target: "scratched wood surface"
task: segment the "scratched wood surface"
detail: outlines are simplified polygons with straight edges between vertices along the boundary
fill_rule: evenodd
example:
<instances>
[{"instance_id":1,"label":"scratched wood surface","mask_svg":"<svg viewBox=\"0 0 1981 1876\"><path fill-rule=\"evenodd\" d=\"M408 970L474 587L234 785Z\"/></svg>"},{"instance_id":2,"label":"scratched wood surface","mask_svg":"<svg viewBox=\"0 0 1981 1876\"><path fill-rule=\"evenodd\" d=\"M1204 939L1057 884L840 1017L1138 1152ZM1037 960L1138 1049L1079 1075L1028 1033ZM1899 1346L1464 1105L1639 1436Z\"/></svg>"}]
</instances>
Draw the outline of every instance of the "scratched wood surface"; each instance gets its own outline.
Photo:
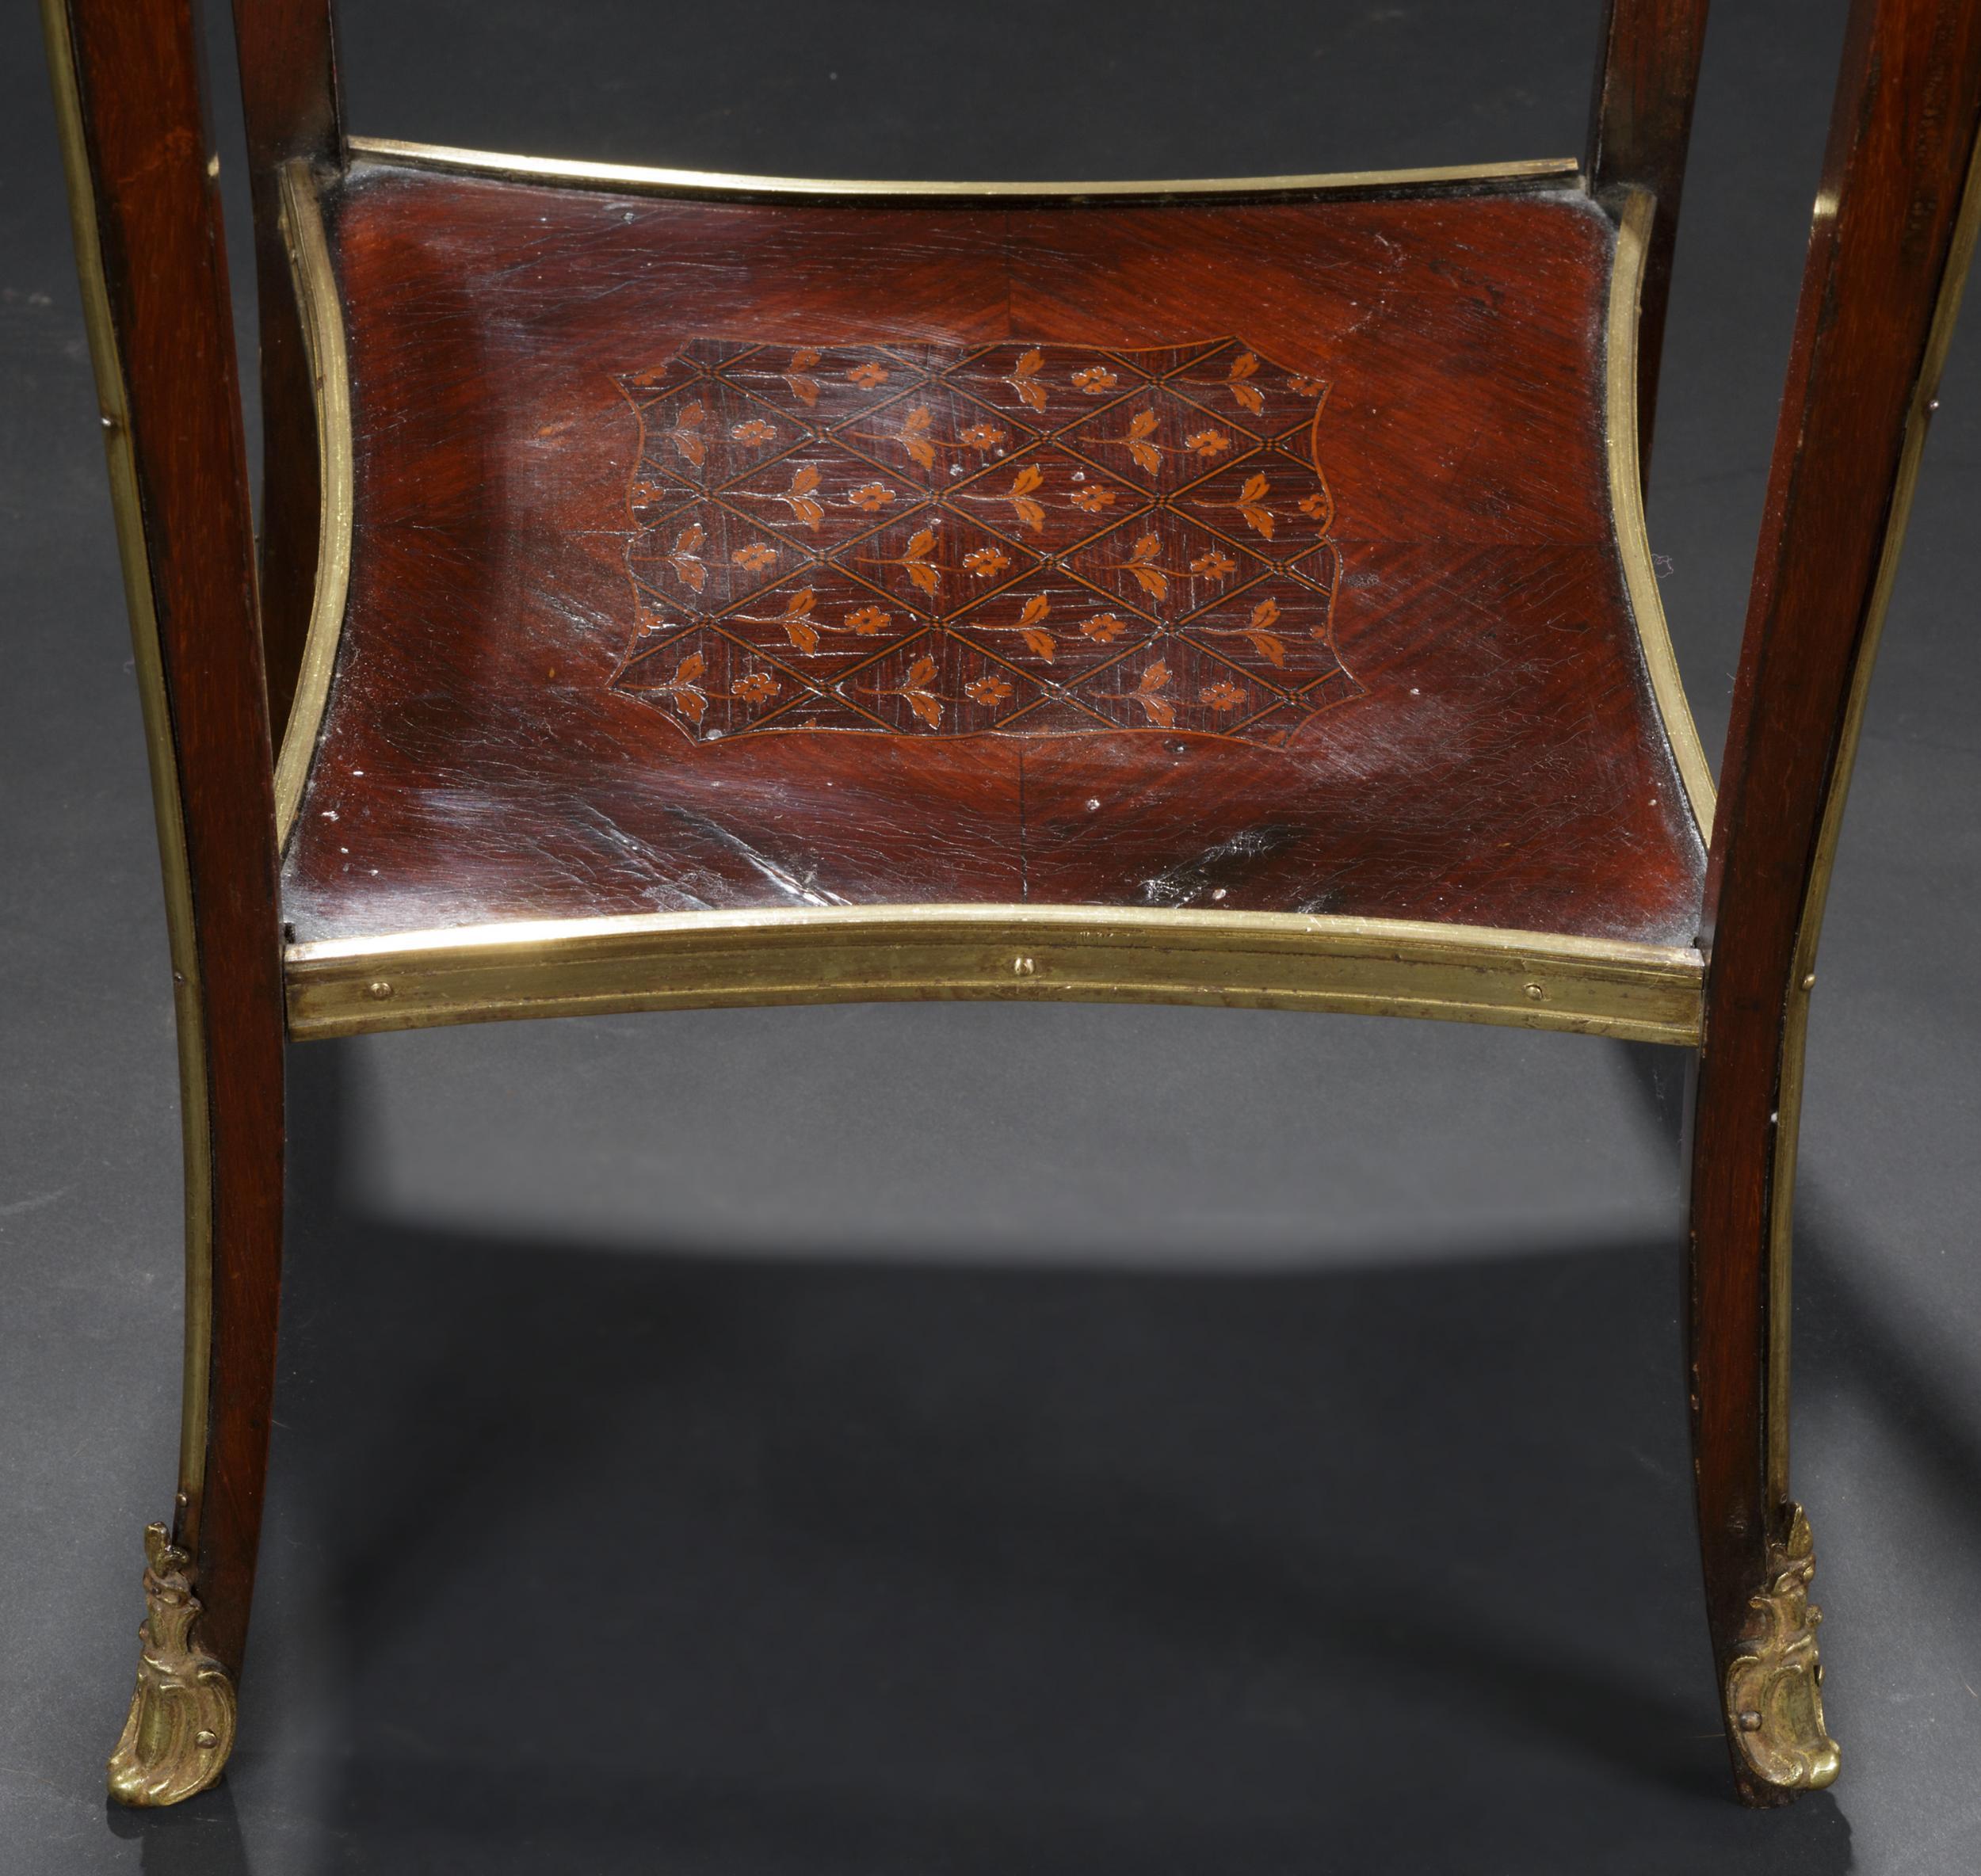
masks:
<instances>
[{"instance_id":1,"label":"scratched wood surface","mask_svg":"<svg viewBox=\"0 0 1981 1876\"><path fill-rule=\"evenodd\" d=\"M328 205L350 330L358 511L346 638L308 794L284 866L284 915L302 940L508 919L746 906L950 901L1190 906L1433 919L1685 944L1695 933L1704 864L1651 704L1613 543L1604 460L1601 332L1613 234L1595 208L1566 193L1325 203L995 208L792 206L624 198L363 165ZM1233 336L1284 377L1326 385L1314 445L1331 497L1332 653L1353 690L1267 744L1219 735L1204 712L1115 729L959 734L904 707L880 733L689 737L678 712L623 681L642 623L628 556L651 521L628 505L643 461L643 424L623 385L700 342L927 359L1023 342L1055 360L1207 345ZM696 673L733 710L754 666ZM962 388L998 413L997 372Z\"/></svg>"}]
</instances>

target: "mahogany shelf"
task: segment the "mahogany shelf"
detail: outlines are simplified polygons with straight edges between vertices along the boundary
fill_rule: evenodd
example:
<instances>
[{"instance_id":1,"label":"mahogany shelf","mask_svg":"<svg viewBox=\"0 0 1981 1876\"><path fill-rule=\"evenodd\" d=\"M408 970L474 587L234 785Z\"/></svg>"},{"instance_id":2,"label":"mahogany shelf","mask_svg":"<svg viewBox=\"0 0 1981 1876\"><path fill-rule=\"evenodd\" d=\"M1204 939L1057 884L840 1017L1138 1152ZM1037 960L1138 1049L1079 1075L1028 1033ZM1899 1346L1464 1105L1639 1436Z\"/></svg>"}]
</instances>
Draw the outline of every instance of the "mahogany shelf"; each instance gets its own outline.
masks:
<instances>
[{"instance_id":1,"label":"mahogany shelf","mask_svg":"<svg viewBox=\"0 0 1981 1876\"><path fill-rule=\"evenodd\" d=\"M363 157L322 204L348 353L352 480L348 604L314 759L284 860L283 910L293 942L701 909L993 904L1301 912L1691 946L1704 860L1634 620L1611 483L1606 340L1618 232L1576 179L1192 200L728 200L544 184Z\"/></svg>"}]
</instances>

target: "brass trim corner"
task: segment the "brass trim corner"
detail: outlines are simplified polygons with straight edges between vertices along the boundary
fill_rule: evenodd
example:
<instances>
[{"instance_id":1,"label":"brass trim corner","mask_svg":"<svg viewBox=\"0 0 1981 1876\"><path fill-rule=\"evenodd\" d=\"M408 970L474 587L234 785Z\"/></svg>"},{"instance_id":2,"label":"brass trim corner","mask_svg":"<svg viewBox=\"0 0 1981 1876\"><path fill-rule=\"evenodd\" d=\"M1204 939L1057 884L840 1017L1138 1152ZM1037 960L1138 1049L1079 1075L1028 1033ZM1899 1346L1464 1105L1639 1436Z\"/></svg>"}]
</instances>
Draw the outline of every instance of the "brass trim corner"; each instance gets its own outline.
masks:
<instances>
[{"instance_id":1,"label":"brass trim corner","mask_svg":"<svg viewBox=\"0 0 1981 1876\"><path fill-rule=\"evenodd\" d=\"M351 158L387 165L494 177L517 182L639 193L704 197L849 199L911 203L945 199L952 203L1125 199L1159 200L1193 197L1414 193L1487 189L1517 190L1586 187L1578 159L1570 158L1390 170L1211 179L1013 182L797 178L603 163L484 151L354 135L346 140Z\"/></svg>"},{"instance_id":2,"label":"brass trim corner","mask_svg":"<svg viewBox=\"0 0 1981 1876\"><path fill-rule=\"evenodd\" d=\"M1750 1600L1750 1615L1740 1649L1728 1668L1724 1695L1731 1734L1746 1765L1765 1784L1788 1792L1823 1789L1836 1780L1840 1766L1839 1748L1826 1732L1821 1697L1823 1672L1815 1636L1822 1611L1808 1600L1808 1587L1815 1573L1811 1532L1801 1506L1792 1504L1787 1537L1769 1546L1767 1582Z\"/></svg>"},{"instance_id":3,"label":"brass trim corner","mask_svg":"<svg viewBox=\"0 0 1981 1876\"><path fill-rule=\"evenodd\" d=\"M345 620L353 542L354 475L348 361L339 295L319 208L317 178L308 163L298 158L284 165L280 173L281 223L314 385L321 497L315 585L296 688L275 765L274 787L277 847L285 846L300 806L325 711Z\"/></svg>"},{"instance_id":4,"label":"brass trim corner","mask_svg":"<svg viewBox=\"0 0 1981 1876\"><path fill-rule=\"evenodd\" d=\"M1655 700L1701 842L1710 845L1716 805L1715 784L1693 719L1664 614L1645 523L1638 433L1638 334L1641 292L1655 200L1648 192L1634 189L1627 193L1618 229L1607 314L1605 349L1606 395L1605 443L1614 529L1629 601Z\"/></svg>"},{"instance_id":5,"label":"brass trim corner","mask_svg":"<svg viewBox=\"0 0 1981 1876\"><path fill-rule=\"evenodd\" d=\"M170 1544L165 1525L153 1523L144 1533L147 1564L143 1579L148 1614L139 1632L142 1650L131 1708L107 1768L109 1794L125 1805L150 1809L176 1804L211 1786L221 1775L235 1739L236 1704L233 1683L222 1664L197 1646L191 1634L202 1608L192 1588L187 1553Z\"/></svg>"}]
</instances>

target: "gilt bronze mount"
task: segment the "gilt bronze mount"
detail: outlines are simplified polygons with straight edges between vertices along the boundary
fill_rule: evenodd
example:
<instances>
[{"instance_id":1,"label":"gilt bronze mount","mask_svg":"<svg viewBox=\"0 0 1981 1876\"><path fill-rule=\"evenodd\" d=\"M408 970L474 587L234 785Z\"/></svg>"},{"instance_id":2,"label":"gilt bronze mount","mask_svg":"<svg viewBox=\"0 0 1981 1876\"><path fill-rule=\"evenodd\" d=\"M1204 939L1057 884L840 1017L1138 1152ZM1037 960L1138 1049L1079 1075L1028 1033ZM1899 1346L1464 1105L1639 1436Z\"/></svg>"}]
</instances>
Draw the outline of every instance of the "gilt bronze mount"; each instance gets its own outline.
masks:
<instances>
[{"instance_id":1,"label":"gilt bronze mount","mask_svg":"<svg viewBox=\"0 0 1981 1876\"><path fill-rule=\"evenodd\" d=\"M1769 1546L1769 1577L1762 1590L1750 1599L1750 1618L1740 1651L1729 1667L1725 1687L1729 1733L1746 1768L1765 1784L1789 1792L1822 1789L1835 1781L1840 1765L1839 1748L1826 1732L1821 1698L1822 1668L1815 1634L1822 1612L1807 1597L1815 1569L1811 1532L1804 1510L1793 1505L1787 1537Z\"/></svg>"},{"instance_id":2,"label":"gilt bronze mount","mask_svg":"<svg viewBox=\"0 0 1981 1876\"><path fill-rule=\"evenodd\" d=\"M143 1578L148 1613L139 1632L143 1649L129 1714L107 1767L111 1796L134 1808L175 1805L216 1783L225 1766L235 1737L236 1701L232 1680L219 1661L201 1649L192 1637L202 1609L191 1588L191 1561L186 1553L171 1544L166 1525L153 1523L145 1531L147 1565Z\"/></svg>"}]
</instances>

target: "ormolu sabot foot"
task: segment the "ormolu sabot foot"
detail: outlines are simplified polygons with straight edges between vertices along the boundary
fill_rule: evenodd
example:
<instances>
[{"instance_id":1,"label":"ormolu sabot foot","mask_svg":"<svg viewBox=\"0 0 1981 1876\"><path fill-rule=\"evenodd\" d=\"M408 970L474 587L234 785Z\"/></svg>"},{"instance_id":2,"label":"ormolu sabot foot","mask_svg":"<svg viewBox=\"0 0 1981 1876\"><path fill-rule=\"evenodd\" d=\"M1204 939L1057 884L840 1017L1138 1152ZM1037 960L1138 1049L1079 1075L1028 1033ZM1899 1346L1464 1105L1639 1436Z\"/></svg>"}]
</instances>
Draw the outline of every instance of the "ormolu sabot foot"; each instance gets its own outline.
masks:
<instances>
[{"instance_id":1,"label":"ormolu sabot foot","mask_svg":"<svg viewBox=\"0 0 1981 1876\"><path fill-rule=\"evenodd\" d=\"M152 1807L175 1804L209 1786L219 1777L233 1743L235 1723L235 1691L224 1668L193 1645L190 1633L202 1607L189 1587L189 1558L170 1543L166 1527L154 1523L146 1530L147 1616L139 1632L142 1650L131 1710L107 1768L110 1795L128 1805Z\"/></svg>"},{"instance_id":2,"label":"ormolu sabot foot","mask_svg":"<svg viewBox=\"0 0 1981 1876\"><path fill-rule=\"evenodd\" d=\"M1822 1612L1808 1600L1808 1585L1814 1573L1812 1538L1800 1505L1794 1507L1787 1540L1769 1545L1768 1582L1750 1600L1751 1615L1739 1653L1728 1668L1725 1696L1732 1733L1747 1766L1759 1779L1788 1792L1820 1789L1833 1783L1839 1770L1839 1748L1826 1731L1820 1691L1823 1672L1815 1634Z\"/></svg>"}]
</instances>

